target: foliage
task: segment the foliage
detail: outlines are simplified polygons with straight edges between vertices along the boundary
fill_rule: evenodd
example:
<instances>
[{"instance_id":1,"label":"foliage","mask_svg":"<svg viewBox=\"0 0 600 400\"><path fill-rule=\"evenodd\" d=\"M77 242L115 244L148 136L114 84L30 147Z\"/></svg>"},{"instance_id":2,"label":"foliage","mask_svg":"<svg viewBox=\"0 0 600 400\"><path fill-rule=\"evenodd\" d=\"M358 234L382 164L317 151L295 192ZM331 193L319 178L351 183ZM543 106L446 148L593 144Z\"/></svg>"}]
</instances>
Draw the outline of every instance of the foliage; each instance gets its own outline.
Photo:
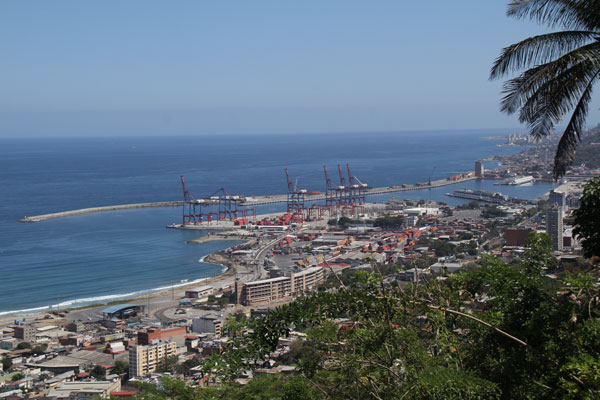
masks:
<instances>
[{"instance_id":1,"label":"foliage","mask_svg":"<svg viewBox=\"0 0 600 400\"><path fill-rule=\"evenodd\" d=\"M106 369L99 365L95 365L90 372L90 375L96 379L97 380L104 380L106 377Z\"/></svg>"},{"instance_id":2,"label":"foliage","mask_svg":"<svg viewBox=\"0 0 600 400\"><path fill-rule=\"evenodd\" d=\"M192 368L197 367L200 363L198 360L194 359L189 359L182 363L177 365L176 368L176 372L183 375L188 376L192 374Z\"/></svg>"},{"instance_id":3,"label":"foliage","mask_svg":"<svg viewBox=\"0 0 600 400\"><path fill-rule=\"evenodd\" d=\"M446 257L455 254L457 250L456 246L446 241L440 240L429 240L428 246L431 250L435 251L436 257Z\"/></svg>"},{"instance_id":4,"label":"foliage","mask_svg":"<svg viewBox=\"0 0 600 400\"><path fill-rule=\"evenodd\" d=\"M344 216L340 218L337 223L340 226L345 226L349 225L353 223L353 220L350 218Z\"/></svg>"},{"instance_id":5,"label":"foliage","mask_svg":"<svg viewBox=\"0 0 600 400\"><path fill-rule=\"evenodd\" d=\"M16 372L16 373L12 375L11 380L12 382L16 382L23 379L26 376L21 372Z\"/></svg>"},{"instance_id":6,"label":"foliage","mask_svg":"<svg viewBox=\"0 0 600 400\"><path fill-rule=\"evenodd\" d=\"M162 360L157 369L158 372L175 372L179 361L177 356L175 355L171 355L173 356L169 356Z\"/></svg>"},{"instance_id":7,"label":"foliage","mask_svg":"<svg viewBox=\"0 0 600 400\"><path fill-rule=\"evenodd\" d=\"M384 217L379 217L374 220L373 226L377 227L386 228L401 228L404 223L404 216L382 216Z\"/></svg>"},{"instance_id":8,"label":"foliage","mask_svg":"<svg viewBox=\"0 0 600 400\"><path fill-rule=\"evenodd\" d=\"M2 370L4 371L8 371L12 366L12 362L10 358L5 357L1 359L2 366Z\"/></svg>"},{"instance_id":9,"label":"foliage","mask_svg":"<svg viewBox=\"0 0 600 400\"><path fill-rule=\"evenodd\" d=\"M317 389L313 387L303 377L266 376L257 376L244 386L232 385L227 385L217 388L199 388L195 389L190 386L186 385L184 381L167 377L163 378L159 387L144 383L135 384L143 393L136 395L136 399L143 400L161 400L176 399L181 400L236 399L260 400L264 399L275 400L316 400L324 398Z\"/></svg>"},{"instance_id":10,"label":"foliage","mask_svg":"<svg viewBox=\"0 0 600 400\"><path fill-rule=\"evenodd\" d=\"M459 210L468 210L479 209L480 206L478 202L473 200L469 202L461 205L456 206L456 209Z\"/></svg>"},{"instance_id":11,"label":"foliage","mask_svg":"<svg viewBox=\"0 0 600 400\"><path fill-rule=\"evenodd\" d=\"M557 283L544 279L543 270L554 263L547 235L531 235L528 250L515 268L492 256L485 256L478 267L444 281L432 280L397 288L386 285L377 273L356 272L357 285L332 292L319 292L274 309L264 316L246 321L247 334L238 336L226 345L225 353L209 357L203 364L204 372L230 382L240 371L260 366L277 345L280 337L287 337L293 329L307 333L306 340L292 344L288 362L294 362L301 375L297 379L298 389L315 390L315 395L331 398L480 399L504 398L551 399L597 398L600 394L600 326L599 293L592 275L580 274L567 276ZM281 398L266 386L261 393L262 398ZM250 399L260 392L246 392Z\"/></svg>"},{"instance_id":12,"label":"foliage","mask_svg":"<svg viewBox=\"0 0 600 400\"><path fill-rule=\"evenodd\" d=\"M121 360L117 360L116 362L115 360L115 365L112 372L118 375L127 374L129 370L129 364L126 362Z\"/></svg>"},{"instance_id":13,"label":"foliage","mask_svg":"<svg viewBox=\"0 0 600 400\"><path fill-rule=\"evenodd\" d=\"M600 43L597 39L600 32L600 3L596 0L567 1L563 0L514 0L509 3L508 15L517 18L528 18L552 28L560 27L564 30L531 37L504 48L492 67L490 78L499 78L524 70L520 75L507 81L504 86L504 96L501 102L501 110L510 114L518 112L520 122L528 124L532 136L540 138L551 134L555 126L565 115L571 114L558 145L554 165L554 178L562 177L575 157L575 152L584 126L593 87L600 73Z\"/></svg>"},{"instance_id":14,"label":"foliage","mask_svg":"<svg viewBox=\"0 0 600 400\"><path fill-rule=\"evenodd\" d=\"M38 376L38 380L39 382L43 382L51 377L52 376L48 373L44 372Z\"/></svg>"},{"instance_id":15,"label":"foliage","mask_svg":"<svg viewBox=\"0 0 600 400\"><path fill-rule=\"evenodd\" d=\"M589 258L596 256L600 256L600 178L594 178L585 185L580 207L574 211L575 225L574 232L581 241L585 256Z\"/></svg>"},{"instance_id":16,"label":"foliage","mask_svg":"<svg viewBox=\"0 0 600 400\"><path fill-rule=\"evenodd\" d=\"M47 349L48 345L44 343L36 345L31 349L32 354L37 355L44 354Z\"/></svg>"},{"instance_id":17,"label":"foliage","mask_svg":"<svg viewBox=\"0 0 600 400\"><path fill-rule=\"evenodd\" d=\"M508 214L507 213L496 206L490 206L485 208L482 212L481 216L484 218L491 218L504 217Z\"/></svg>"},{"instance_id":18,"label":"foliage","mask_svg":"<svg viewBox=\"0 0 600 400\"><path fill-rule=\"evenodd\" d=\"M20 342L17 346L16 348L17 350L30 349L32 348L31 344L27 342Z\"/></svg>"}]
</instances>

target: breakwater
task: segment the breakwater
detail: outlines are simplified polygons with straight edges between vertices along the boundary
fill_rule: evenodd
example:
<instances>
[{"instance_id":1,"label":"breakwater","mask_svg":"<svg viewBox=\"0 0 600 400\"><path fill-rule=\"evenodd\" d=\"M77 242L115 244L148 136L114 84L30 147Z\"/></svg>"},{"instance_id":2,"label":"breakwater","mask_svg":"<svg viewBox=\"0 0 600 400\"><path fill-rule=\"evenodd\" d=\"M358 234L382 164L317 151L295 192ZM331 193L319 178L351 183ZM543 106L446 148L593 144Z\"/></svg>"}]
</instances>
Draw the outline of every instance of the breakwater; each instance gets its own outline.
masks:
<instances>
[{"instance_id":1,"label":"breakwater","mask_svg":"<svg viewBox=\"0 0 600 400\"><path fill-rule=\"evenodd\" d=\"M37 222L50 219L72 216L90 213L131 209L154 207L174 207L183 205L183 201L172 201L168 202L162 202L142 203L118 205L87 208L33 216L28 216L18 221L22 222ZM429 184L406 185L382 187L369 189L366 194L371 195L398 192L414 191L451 185L476 179L473 172L468 172L462 178L455 180L441 180L433 181ZM282 195L262 196L255 196L252 201L248 201L243 205L250 206L279 203L285 203L287 200L287 195L283 194ZM325 193L315 195L306 195L306 201L317 201L326 199Z\"/></svg>"},{"instance_id":2,"label":"breakwater","mask_svg":"<svg viewBox=\"0 0 600 400\"><path fill-rule=\"evenodd\" d=\"M37 222L50 219L59 218L90 213L98 212L113 211L131 209L155 207L174 207L183 205L181 201L172 201L168 202L163 202L141 203L108 206L104 206L81 209L46 214L34 216L27 216L19 220L19 222Z\"/></svg>"}]
</instances>

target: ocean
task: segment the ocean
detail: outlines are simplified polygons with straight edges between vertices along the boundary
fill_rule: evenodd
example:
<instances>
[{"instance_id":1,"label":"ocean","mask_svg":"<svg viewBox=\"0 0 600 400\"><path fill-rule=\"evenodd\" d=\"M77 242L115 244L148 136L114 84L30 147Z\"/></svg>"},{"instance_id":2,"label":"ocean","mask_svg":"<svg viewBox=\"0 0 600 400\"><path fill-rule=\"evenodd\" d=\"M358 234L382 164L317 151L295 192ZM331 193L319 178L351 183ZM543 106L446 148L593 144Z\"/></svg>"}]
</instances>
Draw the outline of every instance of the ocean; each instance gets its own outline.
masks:
<instances>
[{"instance_id":1,"label":"ocean","mask_svg":"<svg viewBox=\"0 0 600 400\"><path fill-rule=\"evenodd\" d=\"M33 139L0 139L0 316L27 310L36 311L59 305L64 308L116 300L201 280L222 271L222 267L202 262L203 257L219 249L231 246L237 242L211 242L199 245L187 245L185 241L202 236L204 232L166 229L167 224L181 221L182 208L171 207L115 211L82 215L33 223L21 223L16 220L28 216L98 206L134 203L182 200L180 175L184 175L188 189L196 197L206 197L223 187L231 193L249 196L286 193L284 168L288 168L292 178L302 189L324 191L323 165L327 165L331 179L337 180L337 164L350 164L354 176L374 187L397 185L439 179L473 169L475 160L490 156L519 152L521 147L497 147L498 141L486 138L508 132L488 131L421 132L284 135L244 135L177 137L141 137ZM457 205L464 200L444 196L448 191L466 188L499 191L512 196L532 199L552 189L550 182L518 187L495 186L490 181L472 181L440 188L373 196L368 201L385 201L390 198L435 200ZM258 207L259 212L281 211L285 204Z\"/></svg>"}]
</instances>

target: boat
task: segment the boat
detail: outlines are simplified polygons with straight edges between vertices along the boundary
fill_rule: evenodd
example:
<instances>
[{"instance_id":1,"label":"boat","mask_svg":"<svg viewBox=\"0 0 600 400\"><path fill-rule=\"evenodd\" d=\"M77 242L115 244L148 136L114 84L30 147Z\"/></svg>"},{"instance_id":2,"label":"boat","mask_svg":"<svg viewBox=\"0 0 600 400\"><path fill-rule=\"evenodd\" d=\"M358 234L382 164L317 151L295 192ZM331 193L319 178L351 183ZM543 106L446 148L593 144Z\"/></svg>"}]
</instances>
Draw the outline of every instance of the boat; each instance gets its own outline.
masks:
<instances>
[{"instance_id":1,"label":"boat","mask_svg":"<svg viewBox=\"0 0 600 400\"><path fill-rule=\"evenodd\" d=\"M494 183L494 185L520 185L533 182L535 180L533 176L518 176L514 177L508 178L502 181L503 182Z\"/></svg>"}]
</instances>

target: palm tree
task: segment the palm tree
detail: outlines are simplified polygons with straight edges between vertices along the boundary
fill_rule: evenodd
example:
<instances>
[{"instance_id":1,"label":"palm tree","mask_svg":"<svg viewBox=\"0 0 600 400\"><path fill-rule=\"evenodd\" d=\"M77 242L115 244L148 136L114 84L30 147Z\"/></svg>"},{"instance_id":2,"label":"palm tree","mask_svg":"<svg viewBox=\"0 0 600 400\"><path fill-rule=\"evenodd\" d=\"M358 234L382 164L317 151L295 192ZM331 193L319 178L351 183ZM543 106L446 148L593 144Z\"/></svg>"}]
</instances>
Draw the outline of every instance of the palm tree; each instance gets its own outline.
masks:
<instances>
[{"instance_id":1,"label":"palm tree","mask_svg":"<svg viewBox=\"0 0 600 400\"><path fill-rule=\"evenodd\" d=\"M582 130L584 126L593 86L600 76L600 0L514 0L509 3L507 15L519 19L528 18L553 28L559 28L564 30L528 38L503 49L501 55L496 59L491 71L490 79L495 79L517 72L522 74L505 82L501 104L501 110L509 114L519 111L519 121L528 125L531 135L537 138L549 135L563 116L570 114L568 123L558 145L555 157L553 173L555 180L564 175L568 167L573 161Z\"/></svg>"}]
</instances>

